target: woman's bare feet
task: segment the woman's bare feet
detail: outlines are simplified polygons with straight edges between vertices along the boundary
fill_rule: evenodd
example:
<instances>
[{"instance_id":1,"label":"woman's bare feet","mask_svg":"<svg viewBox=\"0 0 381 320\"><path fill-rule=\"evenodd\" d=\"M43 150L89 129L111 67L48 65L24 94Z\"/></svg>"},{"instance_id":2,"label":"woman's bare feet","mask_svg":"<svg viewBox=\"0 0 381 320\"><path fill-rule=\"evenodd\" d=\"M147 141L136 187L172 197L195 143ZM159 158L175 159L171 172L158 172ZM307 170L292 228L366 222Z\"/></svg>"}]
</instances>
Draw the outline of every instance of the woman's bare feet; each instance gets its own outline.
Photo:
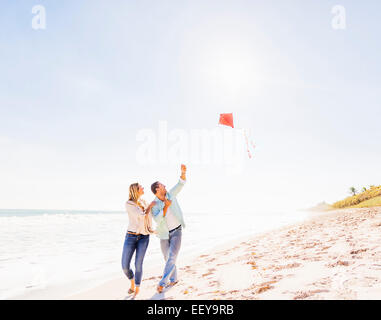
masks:
<instances>
[{"instance_id":1,"label":"woman's bare feet","mask_svg":"<svg viewBox=\"0 0 381 320\"><path fill-rule=\"evenodd\" d=\"M160 293L164 292L163 291L164 287L159 285L157 288L157 292Z\"/></svg>"},{"instance_id":2,"label":"woman's bare feet","mask_svg":"<svg viewBox=\"0 0 381 320\"><path fill-rule=\"evenodd\" d=\"M172 281L174 282L170 282L168 286L171 287L175 286L178 282L179 281Z\"/></svg>"},{"instance_id":3,"label":"woman's bare feet","mask_svg":"<svg viewBox=\"0 0 381 320\"><path fill-rule=\"evenodd\" d=\"M137 286L135 288L134 298L137 296L140 290L140 288L141 287Z\"/></svg>"},{"instance_id":4,"label":"woman's bare feet","mask_svg":"<svg viewBox=\"0 0 381 320\"><path fill-rule=\"evenodd\" d=\"M128 292L130 294L134 293L135 291L135 282L133 278L131 281L131 286Z\"/></svg>"}]
</instances>

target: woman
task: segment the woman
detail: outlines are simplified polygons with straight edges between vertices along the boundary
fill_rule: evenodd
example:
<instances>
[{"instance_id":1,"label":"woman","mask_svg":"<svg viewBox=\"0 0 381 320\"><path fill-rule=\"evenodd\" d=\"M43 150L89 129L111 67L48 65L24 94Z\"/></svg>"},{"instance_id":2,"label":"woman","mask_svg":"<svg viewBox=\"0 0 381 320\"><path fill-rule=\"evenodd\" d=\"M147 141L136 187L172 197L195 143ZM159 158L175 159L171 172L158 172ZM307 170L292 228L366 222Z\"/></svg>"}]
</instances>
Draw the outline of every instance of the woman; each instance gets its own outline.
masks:
<instances>
[{"instance_id":1,"label":"woman","mask_svg":"<svg viewBox=\"0 0 381 320\"><path fill-rule=\"evenodd\" d=\"M142 269L144 257L149 243L149 235L153 233L152 228L152 217L150 213L151 209L154 204L154 202L147 207L146 203L140 198L144 193L144 188L137 183L135 183L129 186L129 200L126 204L126 208L129 218L129 224L127 233L125 239L122 257L122 265L123 271L131 282L131 286L128 292L130 294L134 294L134 298L139 292L142 276ZM135 261L135 276L130 267L132 256L136 250Z\"/></svg>"}]
</instances>

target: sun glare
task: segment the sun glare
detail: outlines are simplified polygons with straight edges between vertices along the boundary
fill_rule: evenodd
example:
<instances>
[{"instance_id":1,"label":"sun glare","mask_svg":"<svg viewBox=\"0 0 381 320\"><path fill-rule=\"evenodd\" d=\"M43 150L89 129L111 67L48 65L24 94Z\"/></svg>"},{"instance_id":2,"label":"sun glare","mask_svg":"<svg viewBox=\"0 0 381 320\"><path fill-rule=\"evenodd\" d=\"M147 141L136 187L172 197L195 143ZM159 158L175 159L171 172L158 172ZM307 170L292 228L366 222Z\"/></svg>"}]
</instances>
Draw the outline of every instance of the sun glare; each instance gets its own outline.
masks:
<instances>
[{"instance_id":1,"label":"sun glare","mask_svg":"<svg viewBox=\"0 0 381 320\"><path fill-rule=\"evenodd\" d=\"M203 84L210 93L219 96L236 100L249 94L259 90L259 83L258 78L260 73L256 57L254 51L250 46L244 43L230 44L229 45L211 44L201 50L197 60L197 75L198 79L203 79Z\"/></svg>"},{"instance_id":2,"label":"sun glare","mask_svg":"<svg viewBox=\"0 0 381 320\"><path fill-rule=\"evenodd\" d=\"M225 91L226 90L232 94L236 94L249 87L253 80L254 76L254 67L252 59L249 58L246 53L233 50L219 50L214 53L210 62L206 70L208 74L209 81L211 81Z\"/></svg>"}]
</instances>

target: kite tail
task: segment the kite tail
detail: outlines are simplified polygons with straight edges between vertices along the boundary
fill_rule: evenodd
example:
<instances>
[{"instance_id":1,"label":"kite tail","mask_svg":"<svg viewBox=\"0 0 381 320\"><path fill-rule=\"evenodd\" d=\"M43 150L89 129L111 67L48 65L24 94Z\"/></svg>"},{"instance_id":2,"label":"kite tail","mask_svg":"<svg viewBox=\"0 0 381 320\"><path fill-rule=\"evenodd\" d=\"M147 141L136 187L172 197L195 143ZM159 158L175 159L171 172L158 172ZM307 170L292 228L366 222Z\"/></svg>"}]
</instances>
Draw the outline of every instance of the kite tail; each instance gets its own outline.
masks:
<instances>
[{"instance_id":1,"label":"kite tail","mask_svg":"<svg viewBox=\"0 0 381 320\"><path fill-rule=\"evenodd\" d=\"M249 142L248 136L246 130L247 129L244 129L244 133L246 145L248 156L251 160L252 156L252 155L250 151L250 147L251 145L254 150L255 146L252 140L250 138L250 145Z\"/></svg>"}]
</instances>

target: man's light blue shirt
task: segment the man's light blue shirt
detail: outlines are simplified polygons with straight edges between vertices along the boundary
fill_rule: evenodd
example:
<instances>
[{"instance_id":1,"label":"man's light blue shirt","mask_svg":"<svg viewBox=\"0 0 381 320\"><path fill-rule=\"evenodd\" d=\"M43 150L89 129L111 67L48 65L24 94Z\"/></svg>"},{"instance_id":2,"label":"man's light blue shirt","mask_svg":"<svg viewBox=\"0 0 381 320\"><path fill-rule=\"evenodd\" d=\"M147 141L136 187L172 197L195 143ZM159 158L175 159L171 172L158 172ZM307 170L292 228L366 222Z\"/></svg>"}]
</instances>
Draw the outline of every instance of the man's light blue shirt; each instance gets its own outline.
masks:
<instances>
[{"instance_id":1,"label":"man's light blue shirt","mask_svg":"<svg viewBox=\"0 0 381 320\"><path fill-rule=\"evenodd\" d=\"M165 217L163 216L164 202L156 197L154 201L156 202L151 211L154 219L157 225L156 228L157 236L161 239L169 239L169 232L166 221ZM170 206L171 213L177 218L183 228L185 228L185 224L182 211L178 203L177 198L178 193L181 191L186 181L181 178L178 183L168 192L167 191L166 197L172 202Z\"/></svg>"}]
</instances>

